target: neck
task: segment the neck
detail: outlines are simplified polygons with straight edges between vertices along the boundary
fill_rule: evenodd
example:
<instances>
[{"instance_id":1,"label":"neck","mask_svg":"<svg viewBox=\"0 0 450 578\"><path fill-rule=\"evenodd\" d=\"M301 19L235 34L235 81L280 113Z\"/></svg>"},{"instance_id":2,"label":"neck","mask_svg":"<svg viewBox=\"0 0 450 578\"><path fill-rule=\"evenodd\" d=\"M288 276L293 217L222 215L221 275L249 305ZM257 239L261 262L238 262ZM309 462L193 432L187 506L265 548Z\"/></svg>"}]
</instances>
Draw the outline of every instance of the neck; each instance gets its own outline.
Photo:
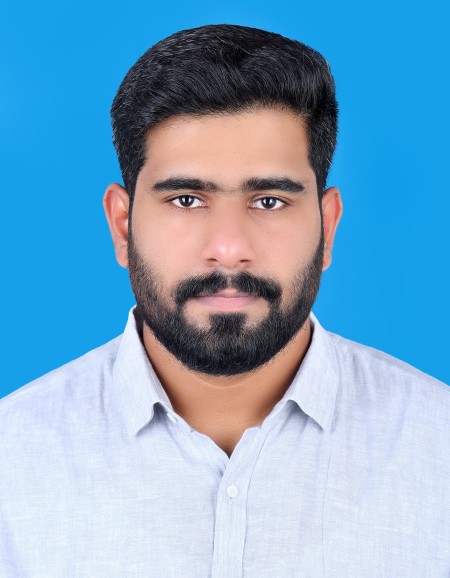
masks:
<instances>
[{"instance_id":1,"label":"neck","mask_svg":"<svg viewBox=\"0 0 450 578\"><path fill-rule=\"evenodd\" d=\"M144 323L143 330L143 342L151 363L175 410L190 426L197 430L212 436L225 435L235 432L242 432L247 428L261 423L283 396L292 381L309 346L311 338L311 326L309 318L287 346L266 364L251 372L233 376L212 376L195 372L185 367L159 342L149 328Z\"/></svg>"}]
</instances>

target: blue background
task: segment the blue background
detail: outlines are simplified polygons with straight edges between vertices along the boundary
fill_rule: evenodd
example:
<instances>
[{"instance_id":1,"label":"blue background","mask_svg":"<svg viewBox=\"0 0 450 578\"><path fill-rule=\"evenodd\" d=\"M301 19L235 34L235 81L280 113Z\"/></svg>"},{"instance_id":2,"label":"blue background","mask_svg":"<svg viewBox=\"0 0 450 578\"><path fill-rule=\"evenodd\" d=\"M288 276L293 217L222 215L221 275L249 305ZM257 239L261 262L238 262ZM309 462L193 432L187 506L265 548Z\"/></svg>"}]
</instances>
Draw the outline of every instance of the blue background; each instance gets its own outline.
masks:
<instances>
[{"instance_id":1,"label":"blue background","mask_svg":"<svg viewBox=\"0 0 450 578\"><path fill-rule=\"evenodd\" d=\"M2 339L2 371L0 395L5 394L122 333L133 300L126 271L116 263L102 207L102 196L109 181L122 181L111 140L109 107L121 80L134 61L156 41L180 29L225 22L265 28L305 42L322 52L333 68L340 107L339 142L329 183L341 188L345 210L336 241L332 268L325 273L315 311L325 328L387 352L450 384L447 329L449 325L448 222L450 203L447 187L449 146L447 17L443 2L332 2L209 2L80 2L11 4L2 9L0 43L2 65L0 99L3 276L1 285Z\"/></svg>"}]
</instances>

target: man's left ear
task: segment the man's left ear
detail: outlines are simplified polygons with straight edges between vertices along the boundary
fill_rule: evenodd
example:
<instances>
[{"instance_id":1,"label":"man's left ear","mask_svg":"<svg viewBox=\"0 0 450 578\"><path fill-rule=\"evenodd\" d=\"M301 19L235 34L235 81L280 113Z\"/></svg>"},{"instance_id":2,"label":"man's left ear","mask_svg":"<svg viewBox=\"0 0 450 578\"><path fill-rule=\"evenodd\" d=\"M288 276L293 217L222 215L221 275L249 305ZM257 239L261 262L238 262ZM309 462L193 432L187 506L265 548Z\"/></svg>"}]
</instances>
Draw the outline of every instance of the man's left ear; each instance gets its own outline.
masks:
<instances>
[{"instance_id":1,"label":"man's left ear","mask_svg":"<svg viewBox=\"0 0 450 578\"><path fill-rule=\"evenodd\" d=\"M103 205L110 230L114 246L117 261L123 268L128 268L128 230L129 208L129 195L125 188L117 183L112 183L106 189L103 200Z\"/></svg>"},{"instance_id":2,"label":"man's left ear","mask_svg":"<svg viewBox=\"0 0 450 578\"><path fill-rule=\"evenodd\" d=\"M339 189L335 187L330 187L324 191L321 202L322 207L324 240L325 241L323 263L322 271L328 269L331 264L332 258L332 251L335 235L343 210L342 200Z\"/></svg>"}]
</instances>

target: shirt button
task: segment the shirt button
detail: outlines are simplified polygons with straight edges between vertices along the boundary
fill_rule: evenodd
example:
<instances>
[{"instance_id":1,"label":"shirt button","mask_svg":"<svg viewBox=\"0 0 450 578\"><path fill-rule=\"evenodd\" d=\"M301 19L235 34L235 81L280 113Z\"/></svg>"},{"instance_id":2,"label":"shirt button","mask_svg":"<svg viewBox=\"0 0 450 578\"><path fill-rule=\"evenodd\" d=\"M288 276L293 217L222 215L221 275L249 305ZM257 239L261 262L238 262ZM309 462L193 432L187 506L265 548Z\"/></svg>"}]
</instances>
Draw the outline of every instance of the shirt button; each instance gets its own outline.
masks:
<instances>
[{"instance_id":1,"label":"shirt button","mask_svg":"<svg viewBox=\"0 0 450 578\"><path fill-rule=\"evenodd\" d=\"M227 489L227 495L231 498L235 498L238 494L238 488L234 485L229 485Z\"/></svg>"},{"instance_id":2,"label":"shirt button","mask_svg":"<svg viewBox=\"0 0 450 578\"><path fill-rule=\"evenodd\" d=\"M169 419L170 420L175 423L177 422L177 421L176 417L169 413L167 413L167 415Z\"/></svg>"}]
</instances>

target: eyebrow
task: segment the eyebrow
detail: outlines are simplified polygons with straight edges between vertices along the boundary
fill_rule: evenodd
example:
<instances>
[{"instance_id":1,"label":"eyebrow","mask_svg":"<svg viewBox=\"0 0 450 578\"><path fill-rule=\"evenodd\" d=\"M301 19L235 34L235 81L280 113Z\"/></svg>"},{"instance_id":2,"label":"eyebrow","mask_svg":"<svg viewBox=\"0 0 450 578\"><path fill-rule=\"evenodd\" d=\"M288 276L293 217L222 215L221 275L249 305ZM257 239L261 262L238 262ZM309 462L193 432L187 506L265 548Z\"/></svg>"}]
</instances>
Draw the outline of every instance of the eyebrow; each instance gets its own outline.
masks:
<instances>
[{"instance_id":1,"label":"eyebrow","mask_svg":"<svg viewBox=\"0 0 450 578\"><path fill-rule=\"evenodd\" d=\"M253 177L241 183L241 190L246 193L258 191L263 191L278 190L291 193L304 193L305 187L301 182L295 181L288 177L269 177L265 178ZM184 177L172 177L155 183L151 189L157 192L187 190L196 191L219 192L225 192L219 186L212 182L194 178Z\"/></svg>"}]
</instances>

